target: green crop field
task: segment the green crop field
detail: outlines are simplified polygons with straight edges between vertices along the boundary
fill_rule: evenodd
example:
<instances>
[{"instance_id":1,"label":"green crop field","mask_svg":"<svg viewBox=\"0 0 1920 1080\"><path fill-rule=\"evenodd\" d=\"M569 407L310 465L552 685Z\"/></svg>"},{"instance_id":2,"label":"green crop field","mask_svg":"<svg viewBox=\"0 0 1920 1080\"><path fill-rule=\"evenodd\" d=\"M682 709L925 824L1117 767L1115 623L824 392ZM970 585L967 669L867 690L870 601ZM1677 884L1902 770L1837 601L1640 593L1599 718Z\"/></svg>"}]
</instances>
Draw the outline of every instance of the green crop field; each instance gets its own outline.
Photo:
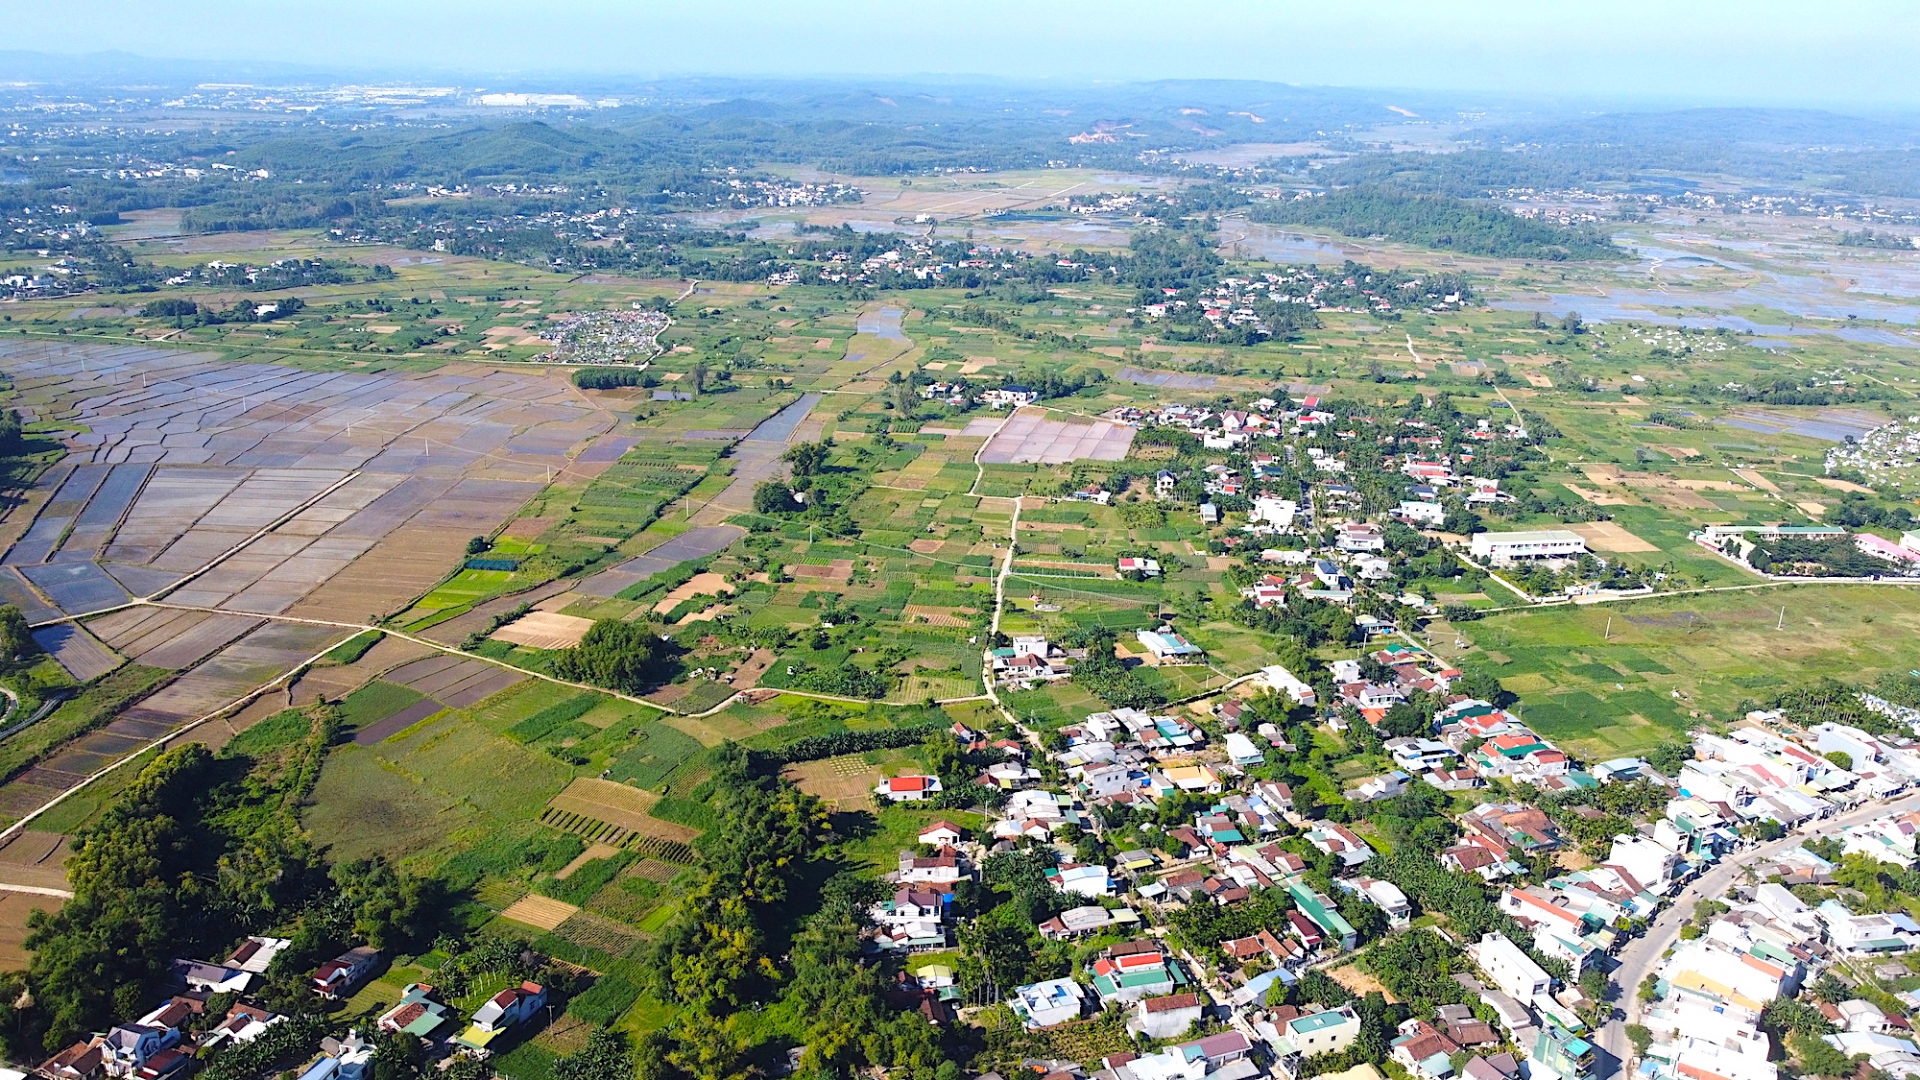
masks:
<instances>
[{"instance_id":1,"label":"green crop field","mask_svg":"<svg viewBox=\"0 0 1920 1080\"><path fill-rule=\"evenodd\" d=\"M1539 732L1588 760L1642 751L1707 719L1732 720L1741 704L1788 685L1819 677L1858 679L1920 667L1920 590L1906 587L1848 586L1792 586L1497 614L1453 627L1473 645L1464 653L1443 652L1468 669L1491 672L1522 697L1521 713Z\"/></svg>"}]
</instances>

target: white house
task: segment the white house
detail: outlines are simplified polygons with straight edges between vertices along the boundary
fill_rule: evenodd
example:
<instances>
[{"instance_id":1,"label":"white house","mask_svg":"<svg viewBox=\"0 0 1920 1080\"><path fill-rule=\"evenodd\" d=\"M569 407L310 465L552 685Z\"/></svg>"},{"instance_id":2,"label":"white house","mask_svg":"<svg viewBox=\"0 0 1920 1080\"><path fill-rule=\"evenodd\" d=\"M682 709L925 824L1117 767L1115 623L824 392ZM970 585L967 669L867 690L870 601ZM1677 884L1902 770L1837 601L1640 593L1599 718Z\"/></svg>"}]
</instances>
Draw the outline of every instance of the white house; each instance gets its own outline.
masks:
<instances>
[{"instance_id":1,"label":"white house","mask_svg":"<svg viewBox=\"0 0 1920 1080\"><path fill-rule=\"evenodd\" d=\"M1548 994L1551 984L1551 977L1527 956L1523 950L1502 934L1488 933L1468 950L1492 983L1505 993L1523 1003L1529 1003Z\"/></svg>"},{"instance_id":2,"label":"white house","mask_svg":"<svg viewBox=\"0 0 1920 1080\"><path fill-rule=\"evenodd\" d=\"M1038 392L1026 386L1017 384L1009 384L1005 386L986 390L981 396L982 402L992 408L1015 408L1033 404L1039 400Z\"/></svg>"},{"instance_id":3,"label":"white house","mask_svg":"<svg viewBox=\"0 0 1920 1080\"><path fill-rule=\"evenodd\" d=\"M1475 558L1498 564L1510 563L1517 559L1550 558L1571 558L1587 552L1586 540L1578 534L1568 530L1542 530L1538 531L1473 534L1469 548Z\"/></svg>"},{"instance_id":4,"label":"white house","mask_svg":"<svg viewBox=\"0 0 1920 1080\"><path fill-rule=\"evenodd\" d=\"M1444 508L1440 503L1416 500L1410 500L1399 503L1399 516L1406 521L1412 523L1438 526L1444 522L1445 514Z\"/></svg>"},{"instance_id":5,"label":"white house","mask_svg":"<svg viewBox=\"0 0 1920 1080\"><path fill-rule=\"evenodd\" d=\"M931 845L937 848L957 845L964 834L960 827L943 819L930 823L918 832L918 843Z\"/></svg>"},{"instance_id":6,"label":"white house","mask_svg":"<svg viewBox=\"0 0 1920 1080\"><path fill-rule=\"evenodd\" d=\"M1029 1029L1040 1029L1076 1020L1081 1016L1086 990L1072 979L1057 979L1015 988L1008 1003L1015 1013L1021 1017Z\"/></svg>"},{"instance_id":7,"label":"white house","mask_svg":"<svg viewBox=\"0 0 1920 1080\"><path fill-rule=\"evenodd\" d=\"M1136 1005L1135 1015L1127 1021L1128 1030L1155 1038L1174 1038L1184 1035L1202 1015L1204 1007L1197 993L1189 993L1142 998Z\"/></svg>"},{"instance_id":8,"label":"white house","mask_svg":"<svg viewBox=\"0 0 1920 1080\"><path fill-rule=\"evenodd\" d=\"M1155 658L1161 665L1172 664L1200 663L1204 657L1204 651L1179 635L1168 625L1163 625L1156 631L1142 630L1136 631L1136 638Z\"/></svg>"},{"instance_id":9,"label":"white house","mask_svg":"<svg viewBox=\"0 0 1920 1080\"><path fill-rule=\"evenodd\" d=\"M1906 952L1920 943L1920 925L1904 913L1887 913L1855 914L1836 902L1829 899L1818 906L1815 913L1827 927L1829 938L1836 949L1853 954L1882 954Z\"/></svg>"},{"instance_id":10,"label":"white house","mask_svg":"<svg viewBox=\"0 0 1920 1080\"><path fill-rule=\"evenodd\" d=\"M1225 737L1225 745L1229 759L1234 765L1245 767L1257 765L1264 762L1264 754L1253 741L1241 732L1230 732Z\"/></svg>"},{"instance_id":11,"label":"white house","mask_svg":"<svg viewBox=\"0 0 1920 1080\"><path fill-rule=\"evenodd\" d=\"M889 778L875 787L874 794L895 802L923 801L943 790L939 777L929 776L910 775Z\"/></svg>"},{"instance_id":12,"label":"white house","mask_svg":"<svg viewBox=\"0 0 1920 1080\"><path fill-rule=\"evenodd\" d=\"M1312 706L1316 704L1316 693L1312 687L1295 676L1282 665L1270 665L1260 669L1261 680L1276 693L1283 694L1298 704Z\"/></svg>"},{"instance_id":13,"label":"white house","mask_svg":"<svg viewBox=\"0 0 1920 1080\"><path fill-rule=\"evenodd\" d=\"M1351 523L1341 524L1336 534L1335 545L1338 550L1349 552L1370 552L1383 550L1385 546L1384 532L1378 525L1369 522Z\"/></svg>"},{"instance_id":14,"label":"white house","mask_svg":"<svg viewBox=\"0 0 1920 1080\"><path fill-rule=\"evenodd\" d=\"M1052 875L1054 886L1062 892L1092 898L1111 895L1113 890L1110 876L1105 865L1084 865L1064 868Z\"/></svg>"},{"instance_id":15,"label":"white house","mask_svg":"<svg viewBox=\"0 0 1920 1080\"><path fill-rule=\"evenodd\" d=\"M1615 836L1607 862L1626 871L1647 890L1659 896L1686 871L1686 862L1678 854L1646 836L1633 834Z\"/></svg>"},{"instance_id":16,"label":"white house","mask_svg":"<svg viewBox=\"0 0 1920 1080\"><path fill-rule=\"evenodd\" d=\"M1284 530L1291 527L1298 512L1298 504L1294 501L1262 496L1253 500L1250 521L1256 524L1264 523L1278 530Z\"/></svg>"}]
</instances>

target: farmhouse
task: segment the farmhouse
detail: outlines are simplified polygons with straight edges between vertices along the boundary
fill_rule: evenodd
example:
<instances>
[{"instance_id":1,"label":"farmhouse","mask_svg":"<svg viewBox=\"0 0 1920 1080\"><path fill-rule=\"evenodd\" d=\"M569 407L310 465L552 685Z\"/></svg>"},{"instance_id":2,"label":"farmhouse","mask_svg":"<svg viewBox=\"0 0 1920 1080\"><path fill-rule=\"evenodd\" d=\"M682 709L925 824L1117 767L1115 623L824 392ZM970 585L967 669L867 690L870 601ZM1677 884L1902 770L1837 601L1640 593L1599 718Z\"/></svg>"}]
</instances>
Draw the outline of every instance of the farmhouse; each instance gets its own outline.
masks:
<instances>
[{"instance_id":1,"label":"farmhouse","mask_svg":"<svg viewBox=\"0 0 1920 1080\"><path fill-rule=\"evenodd\" d=\"M329 999L344 997L369 976L380 957L378 951L365 947L356 947L321 965L312 975L312 984L317 992Z\"/></svg>"},{"instance_id":2,"label":"farmhouse","mask_svg":"<svg viewBox=\"0 0 1920 1080\"><path fill-rule=\"evenodd\" d=\"M546 1003L546 992L542 984L523 982L517 987L510 987L493 996L473 1014L471 1025L454 1040L472 1049L483 1050L501 1033L538 1012Z\"/></svg>"},{"instance_id":3,"label":"farmhouse","mask_svg":"<svg viewBox=\"0 0 1920 1080\"><path fill-rule=\"evenodd\" d=\"M1015 408L1033 404L1039 400L1038 392L1026 386L1017 384L1009 384L1005 386L987 390L981 396L982 402L994 409Z\"/></svg>"},{"instance_id":4,"label":"farmhouse","mask_svg":"<svg viewBox=\"0 0 1920 1080\"><path fill-rule=\"evenodd\" d=\"M1155 631L1141 630L1136 632L1136 638L1155 658L1161 665L1199 663L1204 661L1204 651L1174 632L1171 626L1164 625Z\"/></svg>"},{"instance_id":5,"label":"farmhouse","mask_svg":"<svg viewBox=\"0 0 1920 1080\"><path fill-rule=\"evenodd\" d=\"M910 775L889 778L873 789L876 795L895 802L923 801L943 790L939 777Z\"/></svg>"}]
</instances>

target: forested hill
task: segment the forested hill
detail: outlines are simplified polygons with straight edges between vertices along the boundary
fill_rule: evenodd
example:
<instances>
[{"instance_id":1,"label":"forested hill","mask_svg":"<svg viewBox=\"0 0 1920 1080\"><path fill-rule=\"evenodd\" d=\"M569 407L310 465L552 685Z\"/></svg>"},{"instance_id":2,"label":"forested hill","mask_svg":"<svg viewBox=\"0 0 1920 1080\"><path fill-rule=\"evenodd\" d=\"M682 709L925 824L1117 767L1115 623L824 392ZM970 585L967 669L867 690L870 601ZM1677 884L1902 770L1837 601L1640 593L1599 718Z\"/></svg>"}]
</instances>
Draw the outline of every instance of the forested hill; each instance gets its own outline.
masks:
<instances>
[{"instance_id":1,"label":"forested hill","mask_svg":"<svg viewBox=\"0 0 1920 1080\"><path fill-rule=\"evenodd\" d=\"M1613 258L1617 253L1604 232L1590 228L1570 228L1518 216L1490 203L1440 196L1411 194L1384 187L1359 187L1333 191L1322 197L1257 203L1249 217L1258 222L1327 227L1353 237L1383 237L1392 241L1475 255L1548 260Z\"/></svg>"}]
</instances>

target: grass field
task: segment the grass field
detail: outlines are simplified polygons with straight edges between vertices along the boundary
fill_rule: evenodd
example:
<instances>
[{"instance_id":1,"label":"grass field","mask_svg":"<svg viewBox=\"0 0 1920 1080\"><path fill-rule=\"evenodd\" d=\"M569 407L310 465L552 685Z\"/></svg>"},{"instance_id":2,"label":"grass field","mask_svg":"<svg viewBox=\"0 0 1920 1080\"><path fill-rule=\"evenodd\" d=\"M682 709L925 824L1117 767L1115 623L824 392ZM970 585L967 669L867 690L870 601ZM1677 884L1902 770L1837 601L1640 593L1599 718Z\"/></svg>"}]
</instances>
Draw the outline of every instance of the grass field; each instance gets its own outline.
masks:
<instances>
[{"instance_id":1,"label":"grass field","mask_svg":"<svg viewBox=\"0 0 1920 1080\"><path fill-rule=\"evenodd\" d=\"M1453 626L1473 647L1457 654L1445 629L1433 635L1440 651L1470 670L1488 670L1522 698L1520 715L1540 732L1588 761L1642 751L1704 719L1732 719L1740 705L1799 682L1826 676L1854 680L1920 667L1920 588L1876 586L1795 586L1642 600L1615 604L1508 612Z\"/></svg>"}]
</instances>

